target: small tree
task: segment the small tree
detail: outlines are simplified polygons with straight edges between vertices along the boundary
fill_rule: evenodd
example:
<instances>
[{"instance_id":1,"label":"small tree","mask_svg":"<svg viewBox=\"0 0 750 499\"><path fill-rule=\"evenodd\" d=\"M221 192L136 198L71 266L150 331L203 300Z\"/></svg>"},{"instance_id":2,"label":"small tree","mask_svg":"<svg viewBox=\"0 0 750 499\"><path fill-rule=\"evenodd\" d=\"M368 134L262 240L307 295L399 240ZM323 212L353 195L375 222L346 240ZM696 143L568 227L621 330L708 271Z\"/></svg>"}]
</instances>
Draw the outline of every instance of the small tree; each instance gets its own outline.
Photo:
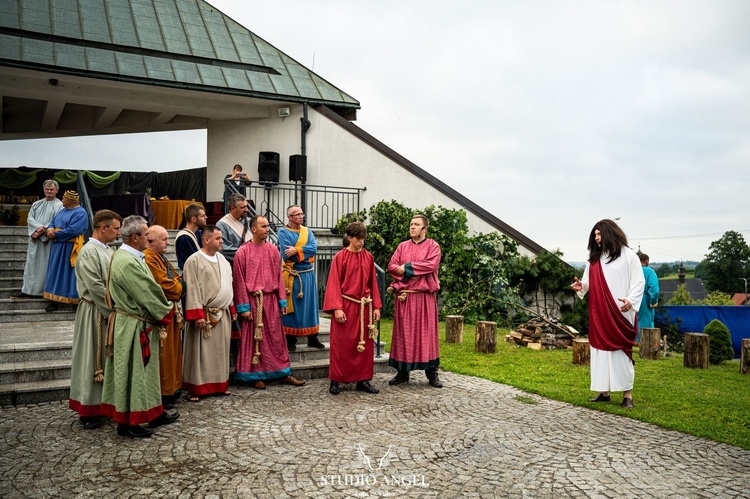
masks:
<instances>
[{"instance_id":1,"label":"small tree","mask_svg":"<svg viewBox=\"0 0 750 499\"><path fill-rule=\"evenodd\" d=\"M704 333L709 335L709 364L719 364L723 362L734 358L734 352L732 346L731 335L729 329L720 321L714 318L704 329Z\"/></svg>"},{"instance_id":2,"label":"small tree","mask_svg":"<svg viewBox=\"0 0 750 499\"><path fill-rule=\"evenodd\" d=\"M686 284L681 284L675 291L672 296L667 305L690 305L694 303L690 295L686 289Z\"/></svg>"},{"instance_id":3,"label":"small tree","mask_svg":"<svg viewBox=\"0 0 750 499\"><path fill-rule=\"evenodd\" d=\"M715 291L708 294L706 298L695 303L703 305L726 306L730 306L735 305L730 295L719 291Z\"/></svg>"}]
</instances>

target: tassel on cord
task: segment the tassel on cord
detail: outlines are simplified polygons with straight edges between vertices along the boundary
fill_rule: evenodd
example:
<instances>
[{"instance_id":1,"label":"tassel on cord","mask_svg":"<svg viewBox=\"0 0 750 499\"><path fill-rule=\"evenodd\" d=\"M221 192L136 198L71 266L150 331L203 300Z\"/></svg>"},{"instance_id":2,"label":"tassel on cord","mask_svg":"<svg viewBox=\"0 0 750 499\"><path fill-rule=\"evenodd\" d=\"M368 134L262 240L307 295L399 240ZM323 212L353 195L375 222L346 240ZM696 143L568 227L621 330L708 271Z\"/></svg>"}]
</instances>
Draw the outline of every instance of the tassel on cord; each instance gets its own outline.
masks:
<instances>
[{"instance_id":1,"label":"tassel on cord","mask_svg":"<svg viewBox=\"0 0 750 499\"><path fill-rule=\"evenodd\" d=\"M365 352L365 307L367 305L369 309L368 337L372 338L373 318L373 312L372 299L369 297L364 297L358 300L345 295L343 295L343 298L358 304L360 305L360 311L359 315L360 319L360 336L358 344L356 348L359 353Z\"/></svg>"},{"instance_id":2,"label":"tassel on cord","mask_svg":"<svg viewBox=\"0 0 750 499\"><path fill-rule=\"evenodd\" d=\"M256 311L254 337L255 351L251 363L254 365L259 365L261 355L260 348L260 343L263 338L262 330L263 330L262 316L263 312L263 292L259 290L252 293L252 294L256 299L256 305L255 309Z\"/></svg>"},{"instance_id":3,"label":"tassel on cord","mask_svg":"<svg viewBox=\"0 0 750 499\"><path fill-rule=\"evenodd\" d=\"M94 383L102 383L104 379L104 373L101 364L101 358L102 342L101 338L102 330L102 315L97 308L97 340L96 363L96 368L94 374Z\"/></svg>"}]
</instances>

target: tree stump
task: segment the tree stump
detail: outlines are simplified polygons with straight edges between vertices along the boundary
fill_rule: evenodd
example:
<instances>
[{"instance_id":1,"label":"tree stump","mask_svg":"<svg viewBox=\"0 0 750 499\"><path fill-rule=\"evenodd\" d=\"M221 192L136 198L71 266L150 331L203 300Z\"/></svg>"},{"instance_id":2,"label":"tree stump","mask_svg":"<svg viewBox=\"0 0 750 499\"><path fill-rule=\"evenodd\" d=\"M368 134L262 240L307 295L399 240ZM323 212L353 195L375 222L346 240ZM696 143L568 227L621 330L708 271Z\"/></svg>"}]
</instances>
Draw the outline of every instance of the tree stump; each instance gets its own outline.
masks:
<instances>
[{"instance_id":1,"label":"tree stump","mask_svg":"<svg viewBox=\"0 0 750 499\"><path fill-rule=\"evenodd\" d=\"M463 343L463 316L450 315L446 317L446 343Z\"/></svg>"},{"instance_id":2,"label":"tree stump","mask_svg":"<svg viewBox=\"0 0 750 499\"><path fill-rule=\"evenodd\" d=\"M589 340L586 338L573 338L573 364L580 365L588 365L590 361L590 349Z\"/></svg>"},{"instance_id":3,"label":"tree stump","mask_svg":"<svg viewBox=\"0 0 750 499\"><path fill-rule=\"evenodd\" d=\"M701 333L685 333L684 338L684 367L689 368L707 369L709 366L709 335Z\"/></svg>"},{"instance_id":4,"label":"tree stump","mask_svg":"<svg viewBox=\"0 0 750 499\"><path fill-rule=\"evenodd\" d=\"M660 356L660 329L656 328L642 328L640 334L640 343L639 354L641 359L658 360Z\"/></svg>"},{"instance_id":5,"label":"tree stump","mask_svg":"<svg viewBox=\"0 0 750 499\"><path fill-rule=\"evenodd\" d=\"M740 374L750 374L750 338L745 338L741 340L741 347L740 370Z\"/></svg>"},{"instance_id":6,"label":"tree stump","mask_svg":"<svg viewBox=\"0 0 750 499\"><path fill-rule=\"evenodd\" d=\"M489 321L477 321L476 325L475 346L475 352L490 353L496 353L497 338L496 323Z\"/></svg>"}]
</instances>

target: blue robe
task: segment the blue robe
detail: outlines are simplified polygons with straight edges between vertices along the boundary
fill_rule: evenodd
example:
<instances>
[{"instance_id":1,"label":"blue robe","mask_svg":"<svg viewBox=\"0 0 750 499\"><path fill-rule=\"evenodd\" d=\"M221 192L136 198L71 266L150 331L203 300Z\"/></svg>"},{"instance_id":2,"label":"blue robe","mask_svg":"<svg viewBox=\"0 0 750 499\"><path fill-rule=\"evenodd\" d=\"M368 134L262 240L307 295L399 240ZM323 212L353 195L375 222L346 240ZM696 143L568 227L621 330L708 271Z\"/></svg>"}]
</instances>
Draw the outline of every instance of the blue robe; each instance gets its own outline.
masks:
<instances>
[{"instance_id":1,"label":"blue robe","mask_svg":"<svg viewBox=\"0 0 750 499\"><path fill-rule=\"evenodd\" d=\"M88 227L88 217L84 208L79 206L72 209L61 209L49 225L48 229L58 229L55 234L57 239L50 242L51 248L44 289L44 298L57 302L77 304L80 300L77 292L75 270L70 261L76 237L85 233Z\"/></svg>"},{"instance_id":2,"label":"blue robe","mask_svg":"<svg viewBox=\"0 0 750 499\"><path fill-rule=\"evenodd\" d=\"M638 320L639 332L637 341L640 341L640 329L645 328L654 328L655 307L658 303L660 291L658 278L654 270L648 267L642 267L645 280L645 284L643 298L638 313Z\"/></svg>"},{"instance_id":3,"label":"blue robe","mask_svg":"<svg viewBox=\"0 0 750 499\"><path fill-rule=\"evenodd\" d=\"M297 336L307 336L319 333L319 304L317 283L313 267L313 263L317 250L317 245L313 232L304 226L297 230L286 226L278 231L279 243L283 265L283 276L287 297L289 313L281 317L285 334ZM285 256L285 250L289 247L296 247L297 253L291 258ZM293 275L290 271L299 272L298 276ZM300 289L303 293L300 298Z\"/></svg>"}]
</instances>

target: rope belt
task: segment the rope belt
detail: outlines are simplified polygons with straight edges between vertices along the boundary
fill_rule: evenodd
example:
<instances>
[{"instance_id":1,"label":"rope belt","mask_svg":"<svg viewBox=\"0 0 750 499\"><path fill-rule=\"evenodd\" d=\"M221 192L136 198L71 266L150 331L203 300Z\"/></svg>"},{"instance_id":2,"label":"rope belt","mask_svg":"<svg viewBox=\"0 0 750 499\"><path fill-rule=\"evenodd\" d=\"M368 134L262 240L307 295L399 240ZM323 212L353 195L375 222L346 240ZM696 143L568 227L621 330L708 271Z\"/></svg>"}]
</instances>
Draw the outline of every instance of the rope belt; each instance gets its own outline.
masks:
<instances>
[{"instance_id":1,"label":"rope belt","mask_svg":"<svg viewBox=\"0 0 750 499\"><path fill-rule=\"evenodd\" d=\"M97 336L96 359L96 366L94 374L94 381L97 383L102 383L104 379L104 372L101 363L101 359L102 343L101 338L102 320L103 318L99 310L92 301L81 297L81 301L94 305L97 312L97 320L96 324L97 328Z\"/></svg>"},{"instance_id":2,"label":"rope belt","mask_svg":"<svg viewBox=\"0 0 750 499\"><path fill-rule=\"evenodd\" d=\"M211 329L217 324L218 324L222 317L222 311L220 308L210 307L204 307L204 314L206 317L206 329L203 330L203 338L207 339L211 337Z\"/></svg>"},{"instance_id":3,"label":"rope belt","mask_svg":"<svg viewBox=\"0 0 750 499\"><path fill-rule=\"evenodd\" d=\"M262 290L257 290L251 294L255 297L255 311L256 311L254 335L255 351L251 363L254 365L259 365L261 353L260 350L260 343L263 337L262 331L263 329L262 317L263 313L263 294Z\"/></svg>"},{"instance_id":4,"label":"rope belt","mask_svg":"<svg viewBox=\"0 0 750 499\"><path fill-rule=\"evenodd\" d=\"M369 338L374 340L377 336L377 328L373 323L373 310L372 299L369 297L364 297L360 299L356 299L346 295L342 295L344 299L359 304L360 311L359 315L360 321L360 339L356 350L361 353L365 350L365 341L364 337L365 327L365 306L369 306L369 326L368 324Z\"/></svg>"},{"instance_id":5,"label":"rope belt","mask_svg":"<svg viewBox=\"0 0 750 499\"><path fill-rule=\"evenodd\" d=\"M137 319L148 324L159 324L156 320L141 317L124 311L119 309L113 309L109 317L108 321L106 347L106 355L112 358L113 354L114 324L115 322L114 317L116 313ZM166 330L166 326L159 325L158 329L161 346L167 335Z\"/></svg>"},{"instance_id":6,"label":"rope belt","mask_svg":"<svg viewBox=\"0 0 750 499\"><path fill-rule=\"evenodd\" d=\"M304 298L301 275L302 274L314 271L313 267L303 270L297 270L290 267L285 266L284 271L288 273L289 277L287 281L288 286L287 290L287 294L291 295L293 287L293 282L294 278L297 278L299 283L299 292L297 295L298 300Z\"/></svg>"},{"instance_id":7,"label":"rope belt","mask_svg":"<svg viewBox=\"0 0 750 499\"><path fill-rule=\"evenodd\" d=\"M396 290L391 286L389 286L386 291L389 295L390 294L396 293L397 297L401 302L405 302L408 294L417 293L422 293L427 291L419 290L410 290L406 289L402 290Z\"/></svg>"}]
</instances>

